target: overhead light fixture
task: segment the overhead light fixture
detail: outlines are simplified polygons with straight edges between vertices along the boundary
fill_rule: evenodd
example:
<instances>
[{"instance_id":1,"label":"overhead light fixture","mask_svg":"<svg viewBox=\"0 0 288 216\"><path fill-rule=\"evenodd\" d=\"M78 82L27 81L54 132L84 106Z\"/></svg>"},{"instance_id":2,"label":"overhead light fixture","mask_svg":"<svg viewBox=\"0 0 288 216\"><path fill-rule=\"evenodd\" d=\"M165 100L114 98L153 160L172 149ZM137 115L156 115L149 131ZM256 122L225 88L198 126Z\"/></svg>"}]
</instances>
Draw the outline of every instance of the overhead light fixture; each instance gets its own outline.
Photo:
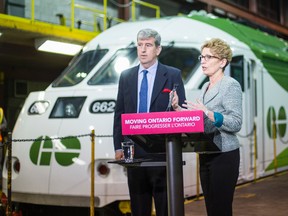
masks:
<instances>
[{"instance_id":1,"label":"overhead light fixture","mask_svg":"<svg viewBox=\"0 0 288 216\"><path fill-rule=\"evenodd\" d=\"M71 56L75 55L81 50L83 46L81 45L64 42L56 41L48 39L36 39L35 42L36 49L40 51L50 52L55 53L67 55L71 55Z\"/></svg>"},{"instance_id":2,"label":"overhead light fixture","mask_svg":"<svg viewBox=\"0 0 288 216\"><path fill-rule=\"evenodd\" d=\"M0 37L2 35L1 31L0 33Z\"/></svg>"}]
</instances>

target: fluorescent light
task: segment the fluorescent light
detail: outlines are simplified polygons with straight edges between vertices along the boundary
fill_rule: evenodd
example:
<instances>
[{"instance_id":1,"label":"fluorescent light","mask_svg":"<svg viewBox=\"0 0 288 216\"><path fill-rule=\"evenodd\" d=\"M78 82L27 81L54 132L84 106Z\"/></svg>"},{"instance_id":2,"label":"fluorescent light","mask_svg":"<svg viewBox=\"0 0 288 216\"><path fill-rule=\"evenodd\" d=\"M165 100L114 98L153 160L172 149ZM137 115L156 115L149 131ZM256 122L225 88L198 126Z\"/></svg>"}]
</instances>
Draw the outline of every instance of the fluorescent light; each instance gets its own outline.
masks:
<instances>
[{"instance_id":1,"label":"fluorescent light","mask_svg":"<svg viewBox=\"0 0 288 216\"><path fill-rule=\"evenodd\" d=\"M40 51L50 52L55 53L67 55L72 55L72 56L76 54L81 50L83 46L80 45L63 42L56 41L50 40L36 39L35 44L37 49Z\"/></svg>"}]
</instances>

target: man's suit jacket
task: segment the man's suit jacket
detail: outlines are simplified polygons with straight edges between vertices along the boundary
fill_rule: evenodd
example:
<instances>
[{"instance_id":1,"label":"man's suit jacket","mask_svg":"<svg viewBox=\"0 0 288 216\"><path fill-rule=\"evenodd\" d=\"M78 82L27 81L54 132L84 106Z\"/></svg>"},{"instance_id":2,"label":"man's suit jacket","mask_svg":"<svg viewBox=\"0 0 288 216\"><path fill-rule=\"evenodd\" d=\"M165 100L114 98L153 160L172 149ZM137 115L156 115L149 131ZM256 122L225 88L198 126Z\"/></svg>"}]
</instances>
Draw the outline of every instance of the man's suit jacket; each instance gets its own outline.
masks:
<instances>
[{"instance_id":1,"label":"man's suit jacket","mask_svg":"<svg viewBox=\"0 0 288 216\"><path fill-rule=\"evenodd\" d=\"M114 146L115 150L121 149L121 142L125 139L122 135L121 118L121 114L126 113L137 113L138 87L138 75L139 65L129 69L122 72L120 78L119 82L117 99L115 111L114 116L114 126L113 130ZM174 84L178 84L177 91L179 98L179 104L183 103L185 99L185 92L180 70L176 68L170 66L164 65L159 62L158 63L155 79L151 99L150 105L149 112L157 112L166 111L169 101L169 93L162 91L165 89L173 89ZM135 158L145 155L145 152L139 150L139 146L135 146Z\"/></svg>"},{"instance_id":2,"label":"man's suit jacket","mask_svg":"<svg viewBox=\"0 0 288 216\"><path fill-rule=\"evenodd\" d=\"M201 100L208 110L221 113L224 118L223 123L221 127L216 127L211 120L210 121L206 115L204 119L205 129L205 133L210 134L213 141L222 152L232 151L233 150L239 148L239 142L236 135L237 132L240 131L242 124L242 92L241 87L238 81L233 78L228 76L224 76L213 88L206 92L209 82L208 82L203 85L199 99Z\"/></svg>"}]
</instances>

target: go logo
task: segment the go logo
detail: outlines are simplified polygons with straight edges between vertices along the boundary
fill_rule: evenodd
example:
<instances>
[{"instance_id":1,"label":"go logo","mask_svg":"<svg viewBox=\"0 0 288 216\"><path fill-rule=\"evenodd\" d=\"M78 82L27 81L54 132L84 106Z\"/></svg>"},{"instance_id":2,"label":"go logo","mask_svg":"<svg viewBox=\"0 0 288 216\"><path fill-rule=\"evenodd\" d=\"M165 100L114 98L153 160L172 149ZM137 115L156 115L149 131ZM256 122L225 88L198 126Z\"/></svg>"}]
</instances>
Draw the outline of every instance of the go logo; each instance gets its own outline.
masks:
<instances>
[{"instance_id":1,"label":"go logo","mask_svg":"<svg viewBox=\"0 0 288 216\"><path fill-rule=\"evenodd\" d=\"M47 136L43 137L42 136L36 139L36 141L32 143L30 150L30 158L33 164L43 166L49 166L51 163L52 156L54 155L55 159L59 165L64 166L69 166L73 164L75 159L79 157L80 153L81 147L80 141L75 137L66 137L59 140L60 139L55 139L53 140Z\"/></svg>"},{"instance_id":2,"label":"go logo","mask_svg":"<svg viewBox=\"0 0 288 216\"><path fill-rule=\"evenodd\" d=\"M280 107L279 110L277 118L276 115L275 108L271 106L268 110L267 117L267 128L268 134L270 138L273 138L273 122L277 121L275 120L280 120L285 122L285 119L287 121L287 117L286 112L283 106ZM282 139L285 135L287 126L287 123L277 123L276 124L276 138L278 134Z\"/></svg>"}]
</instances>

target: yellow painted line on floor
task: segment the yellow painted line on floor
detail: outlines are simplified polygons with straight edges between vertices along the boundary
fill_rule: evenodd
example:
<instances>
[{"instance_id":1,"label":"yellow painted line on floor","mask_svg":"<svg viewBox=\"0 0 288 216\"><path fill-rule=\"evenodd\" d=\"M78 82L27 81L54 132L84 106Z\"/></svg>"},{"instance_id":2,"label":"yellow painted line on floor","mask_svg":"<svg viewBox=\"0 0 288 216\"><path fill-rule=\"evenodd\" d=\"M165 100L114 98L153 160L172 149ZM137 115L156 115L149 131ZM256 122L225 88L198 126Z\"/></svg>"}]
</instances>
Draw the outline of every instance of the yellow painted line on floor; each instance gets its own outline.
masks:
<instances>
[{"instance_id":1,"label":"yellow painted line on floor","mask_svg":"<svg viewBox=\"0 0 288 216\"><path fill-rule=\"evenodd\" d=\"M246 187L252 185L250 184L255 184L259 182L261 182L274 177L276 176L280 176L286 174L288 174L288 172L286 171L282 171L284 172L278 172L278 173L267 176L261 177L263 178L256 179L256 181L250 181L246 183L241 184L237 186L236 185L236 189Z\"/></svg>"},{"instance_id":2,"label":"yellow painted line on floor","mask_svg":"<svg viewBox=\"0 0 288 216\"><path fill-rule=\"evenodd\" d=\"M194 202L203 200L204 198L204 197L202 194L200 197L192 198L194 199L185 200L184 205L189 204Z\"/></svg>"},{"instance_id":3,"label":"yellow painted line on floor","mask_svg":"<svg viewBox=\"0 0 288 216\"><path fill-rule=\"evenodd\" d=\"M250 193L246 194L242 194L234 197L235 198L251 198L256 196L256 194L254 193Z\"/></svg>"}]
</instances>

